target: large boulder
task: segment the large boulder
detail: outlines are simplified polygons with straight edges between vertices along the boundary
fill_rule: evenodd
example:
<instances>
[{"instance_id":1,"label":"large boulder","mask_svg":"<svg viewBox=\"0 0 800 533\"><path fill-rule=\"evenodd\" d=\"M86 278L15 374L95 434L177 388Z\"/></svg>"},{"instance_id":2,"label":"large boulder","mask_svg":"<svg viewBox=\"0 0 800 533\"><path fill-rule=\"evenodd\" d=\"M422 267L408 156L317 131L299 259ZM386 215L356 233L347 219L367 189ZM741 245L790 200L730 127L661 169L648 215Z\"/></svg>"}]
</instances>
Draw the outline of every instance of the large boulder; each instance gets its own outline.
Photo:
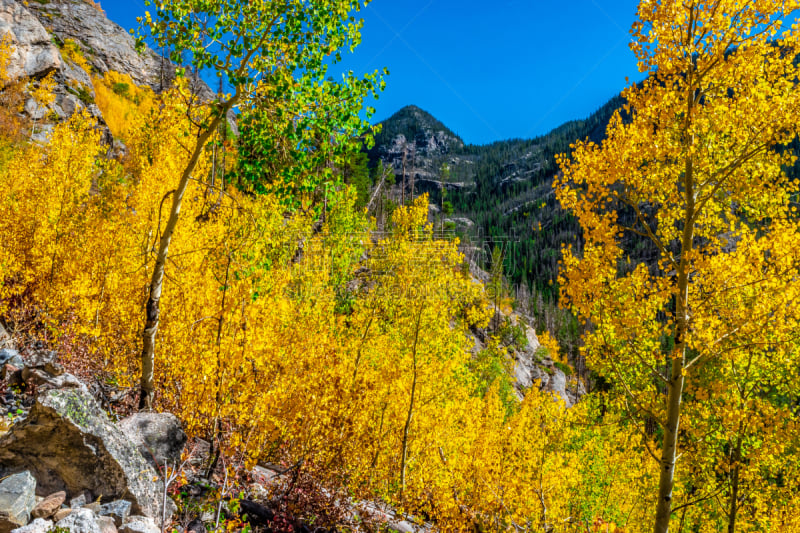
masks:
<instances>
[{"instance_id":1,"label":"large boulder","mask_svg":"<svg viewBox=\"0 0 800 533\"><path fill-rule=\"evenodd\" d=\"M30 519L30 514L36 504L35 497L36 481L29 471L25 471L6 478L0 484L0 533L7 533L16 528L27 525Z\"/></svg>"},{"instance_id":2,"label":"large boulder","mask_svg":"<svg viewBox=\"0 0 800 533\"><path fill-rule=\"evenodd\" d=\"M7 73L11 79L18 79L24 77L41 77L60 68L62 63L60 52L53 43L47 31L37 18L17 1L13 0L0 0L0 35L8 35L13 45L13 50Z\"/></svg>"},{"instance_id":3,"label":"large boulder","mask_svg":"<svg viewBox=\"0 0 800 533\"><path fill-rule=\"evenodd\" d=\"M180 462L182 453L187 437L183 430L179 419L170 413L137 413L117 423L118 426L127 437L135 444L144 458L156 469L162 468L166 465L173 467Z\"/></svg>"},{"instance_id":4,"label":"large boulder","mask_svg":"<svg viewBox=\"0 0 800 533\"><path fill-rule=\"evenodd\" d=\"M12 427L8 433L0 437L0 470L7 472L29 469L38 481L37 489L43 496L63 489L71 498L84 491L107 500L122 499L131 501L133 512L155 517L161 517L163 484L156 473L140 454L136 447L108 418L89 393L82 389L51 390L41 394L26 420Z\"/></svg>"}]
</instances>

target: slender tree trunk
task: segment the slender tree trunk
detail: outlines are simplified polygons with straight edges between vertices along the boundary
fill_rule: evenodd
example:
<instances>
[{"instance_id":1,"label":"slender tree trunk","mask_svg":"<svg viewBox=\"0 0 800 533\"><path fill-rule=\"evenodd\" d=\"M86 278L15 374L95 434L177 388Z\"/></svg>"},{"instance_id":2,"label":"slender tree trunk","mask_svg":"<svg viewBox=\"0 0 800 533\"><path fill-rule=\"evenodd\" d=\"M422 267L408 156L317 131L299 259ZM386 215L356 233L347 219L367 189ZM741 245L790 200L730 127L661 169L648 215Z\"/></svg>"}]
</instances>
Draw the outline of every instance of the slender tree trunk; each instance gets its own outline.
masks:
<instances>
[{"instance_id":1,"label":"slender tree trunk","mask_svg":"<svg viewBox=\"0 0 800 533\"><path fill-rule=\"evenodd\" d=\"M685 200L684 221L677 286L676 308L675 321L676 325L675 346L672 357L670 376L667 389L667 416L662 447L658 498L654 533L668 533L671 514L675 468L683 389L685 384L686 350L687 352L686 336L688 332L689 310L688 293L691 262L690 256L693 249L695 209L693 163L692 159L688 157L684 177Z\"/></svg>"},{"instance_id":2,"label":"slender tree trunk","mask_svg":"<svg viewBox=\"0 0 800 533\"><path fill-rule=\"evenodd\" d=\"M400 484L401 496L404 491L406 483L406 475L408 444L409 433L414 411L416 390L418 378L417 355L418 338L420 327L421 318L424 308L424 302L419 311L415 327L414 338L414 342L412 348L412 374L413 372L411 395L406 419L403 431L401 456L400 475Z\"/></svg>"},{"instance_id":3,"label":"slender tree trunk","mask_svg":"<svg viewBox=\"0 0 800 533\"><path fill-rule=\"evenodd\" d=\"M661 457L659 487L656 516L654 527L654 533L668 533L671 514L678 435L679 431L682 397L685 381L685 372L687 345L686 335L689 331L689 281L694 241L694 225L697 217L695 195L694 164L690 154L686 159L683 177L684 201L683 227L679 262L677 275L675 323L675 345L672 357L670 376L667 389L667 416ZM693 112L698 94L694 87L696 82L694 70L691 66L686 77L686 112L682 126L683 132L682 142L689 148L694 144L694 137L689 135L693 121ZM694 38L692 31L695 13L693 6L690 13L686 43L692 43Z\"/></svg>"},{"instance_id":4,"label":"slender tree trunk","mask_svg":"<svg viewBox=\"0 0 800 533\"><path fill-rule=\"evenodd\" d=\"M160 239L158 251L150 283L148 300L146 306L146 319L143 334L143 344L141 356L142 368L140 383L140 396L139 409L150 409L152 405L152 399L154 391L154 365L156 337L160 321L160 310L159 306L162 293L164 272L172 236L177 225L184 195L192 174L196 168L206 143L216 130L221 120L227 116L227 112L235 103L238 99L238 93L223 106L218 116L214 118L210 126L199 135L197 143L190 159L183 172L177 188L172 194L172 204L167 222Z\"/></svg>"},{"instance_id":5,"label":"slender tree trunk","mask_svg":"<svg viewBox=\"0 0 800 533\"><path fill-rule=\"evenodd\" d=\"M667 533L669 529L669 522L671 514L675 467L677 452L677 441L679 428L682 393L685 380L682 374L683 366L683 355L680 359L673 360L672 367L672 373L669 388L666 425L664 429L664 441L662 446L661 465L659 484L659 490L654 533ZM681 354L685 351L681 349Z\"/></svg>"},{"instance_id":6,"label":"slender tree trunk","mask_svg":"<svg viewBox=\"0 0 800 533\"><path fill-rule=\"evenodd\" d=\"M731 490L728 526L728 533L735 533L739 502L739 487L740 467L741 457L742 439L740 434L737 438L736 447L734 451L734 464L731 482Z\"/></svg>"}]
</instances>

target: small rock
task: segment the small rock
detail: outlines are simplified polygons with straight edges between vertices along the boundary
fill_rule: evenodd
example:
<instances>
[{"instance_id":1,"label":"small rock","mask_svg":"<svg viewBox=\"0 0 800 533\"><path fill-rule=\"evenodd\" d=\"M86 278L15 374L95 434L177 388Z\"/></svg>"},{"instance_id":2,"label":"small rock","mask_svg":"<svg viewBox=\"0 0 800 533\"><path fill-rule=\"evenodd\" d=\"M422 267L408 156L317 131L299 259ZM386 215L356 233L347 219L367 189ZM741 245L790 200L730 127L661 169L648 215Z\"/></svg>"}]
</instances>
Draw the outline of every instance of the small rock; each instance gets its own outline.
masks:
<instances>
[{"instance_id":1,"label":"small rock","mask_svg":"<svg viewBox=\"0 0 800 533\"><path fill-rule=\"evenodd\" d=\"M70 373L55 376L42 369L25 367L22 371L21 377L26 384L49 389L78 389L84 392L88 392L86 386Z\"/></svg>"},{"instance_id":2,"label":"small rock","mask_svg":"<svg viewBox=\"0 0 800 533\"><path fill-rule=\"evenodd\" d=\"M28 524L31 512L35 505L35 497L36 481L30 472L26 471L11 476L0 482L0 533L6 533L16 528Z\"/></svg>"},{"instance_id":3,"label":"small rock","mask_svg":"<svg viewBox=\"0 0 800 533\"><path fill-rule=\"evenodd\" d=\"M101 505L99 502L95 501L87 504L83 506L83 508L88 509L95 513L95 514L99 515L101 510Z\"/></svg>"},{"instance_id":4,"label":"small rock","mask_svg":"<svg viewBox=\"0 0 800 533\"><path fill-rule=\"evenodd\" d=\"M18 351L16 349L4 348L0 350L0 365L8 364L18 368L24 367L24 362Z\"/></svg>"},{"instance_id":5,"label":"small rock","mask_svg":"<svg viewBox=\"0 0 800 533\"><path fill-rule=\"evenodd\" d=\"M82 508L75 510L57 523L58 529L65 529L72 533L103 533L100 526L97 521L97 517L91 510Z\"/></svg>"},{"instance_id":6,"label":"small rock","mask_svg":"<svg viewBox=\"0 0 800 533\"><path fill-rule=\"evenodd\" d=\"M48 350L39 350L29 357L27 366L44 370L52 376L58 376L64 373L64 369L57 361L58 356L56 351Z\"/></svg>"},{"instance_id":7,"label":"small rock","mask_svg":"<svg viewBox=\"0 0 800 533\"><path fill-rule=\"evenodd\" d=\"M58 523L59 522L68 516L72 513L74 509L68 508L64 508L57 510L53 517L54 522Z\"/></svg>"},{"instance_id":8,"label":"small rock","mask_svg":"<svg viewBox=\"0 0 800 533\"><path fill-rule=\"evenodd\" d=\"M63 490L50 495L45 498L35 506L31 513L32 518L51 518L60 508L66 498L66 494Z\"/></svg>"},{"instance_id":9,"label":"small rock","mask_svg":"<svg viewBox=\"0 0 800 533\"><path fill-rule=\"evenodd\" d=\"M36 518L34 521L27 525L13 530L11 533L46 533L51 530L53 526L53 522L40 518Z\"/></svg>"},{"instance_id":10,"label":"small rock","mask_svg":"<svg viewBox=\"0 0 800 533\"><path fill-rule=\"evenodd\" d=\"M70 508L77 509L85 506L87 503L92 501L91 494L86 490L84 490L70 500Z\"/></svg>"},{"instance_id":11,"label":"small rock","mask_svg":"<svg viewBox=\"0 0 800 533\"><path fill-rule=\"evenodd\" d=\"M102 505L98 514L101 516L107 516L113 519L116 527L120 527L127 519L130 514L131 507L131 503L125 500L117 500L112 502Z\"/></svg>"},{"instance_id":12,"label":"small rock","mask_svg":"<svg viewBox=\"0 0 800 533\"><path fill-rule=\"evenodd\" d=\"M117 533L117 528L113 518L109 516L100 516L96 518L99 525L102 533Z\"/></svg>"},{"instance_id":13,"label":"small rock","mask_svg":"<svg viewBox=\"0 0 800 533\"><path fill-rule=\"evenodd\" d=\"M403 520L398 522L388 523L388 531L393 531L397 533L415 533L414 527L407 521Z\"/></svg>"},{"instance_id":14,"label":"small rock","mask_svg":"<svg viewBox=\"0 0 800 533\"><path fill-rule=\"evenodd\" d=\"M119 533L161 533L159 528L156 524L154 520L148 517L140 516L130 516L127 521L122 527L118 529Z\"/></svg>"},{"instance_id":15,"label":"small rock","mask_svg":"<svg viewBox=\"0 0 800 533\"><path fill-rule=\"evenodd\" d=\"M204 524L200 519L196 518L187 524L186 533L206 533L207 531Z\"/></svg>"},{"instance_id":16,"label":"small rock","mask_svg":"<svg viewBox=\"0 0 800 533\"><path fill-rule=\"evenodd\" d=\"M180 462L182 452L187 439L178 417L168 413L137 413L116 424L122 431L137 447L142 455L157 471L166 465L172 466Z\"/></svg>"}]
</instances>

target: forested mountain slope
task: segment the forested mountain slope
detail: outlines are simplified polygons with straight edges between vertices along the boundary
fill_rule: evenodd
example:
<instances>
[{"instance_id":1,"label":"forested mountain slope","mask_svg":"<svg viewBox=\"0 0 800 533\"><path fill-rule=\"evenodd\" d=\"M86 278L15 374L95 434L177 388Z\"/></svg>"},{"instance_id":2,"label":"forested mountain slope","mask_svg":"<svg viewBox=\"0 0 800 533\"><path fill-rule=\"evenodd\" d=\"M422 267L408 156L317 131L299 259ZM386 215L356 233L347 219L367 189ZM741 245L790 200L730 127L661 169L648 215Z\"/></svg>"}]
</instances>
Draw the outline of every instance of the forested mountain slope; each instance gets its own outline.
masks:
<instances>
[{"instance_id":1,"label":"forested mountain slope","mask_svg":"<svg viewBox=\"0 0 800 533\"><path fill-rule=\"evenodd\" d=\"M571 121L538 138L501 141L486 145L467 145L454 133L431 115L414 106L408 106L381 123L382 129L375 137L375 145L369 152L371 166L376 166L379 160L394 170L398 187L403 187L403 159L405 155L405 187L407 191L430 192L435 203L439 206L442 166L449 166L449 175L446 179L447 199L453 206L456 214L450 219L458 222L468 219L475 225L458 224L458 230L475 242L497 244L504 248L506 276L516 285L524 285L550 295L550 281L555 281L560 247L563 243L576 244L580 238L578 224L556 204L552 189L552 180L558 170L555 160L556 154L569 152L571 144L579 139L602 140L610 117L624 102L616 96L585 120Z\"/></svg>"}]
</instances>

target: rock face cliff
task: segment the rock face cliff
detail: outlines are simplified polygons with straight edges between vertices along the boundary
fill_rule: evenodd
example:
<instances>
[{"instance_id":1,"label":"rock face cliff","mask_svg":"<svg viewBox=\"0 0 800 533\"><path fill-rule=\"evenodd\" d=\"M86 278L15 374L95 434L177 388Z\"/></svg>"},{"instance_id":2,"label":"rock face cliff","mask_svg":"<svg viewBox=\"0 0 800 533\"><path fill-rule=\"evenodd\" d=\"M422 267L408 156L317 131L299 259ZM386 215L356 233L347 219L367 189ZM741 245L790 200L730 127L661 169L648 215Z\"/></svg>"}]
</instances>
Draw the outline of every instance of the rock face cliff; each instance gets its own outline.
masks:
<instances>
[{"instance_id":1,"label":"rock face cliff","mask_svg":"<svg viewBox=\"0 0 800 533\"><path fill-rule=\"evenodd\" d=\"M27 3L27 8L52 35L56 43L62 43L68 39L75 41L80 47L93 70L101 74L111 70L127 74L138 86L148 85L157 91L162 89L169 84L169 63L165 61L153 51L149 49L144 50L142 54L137 53L133 37L123 28L107 18L101 10L84 0L50 0L42 3L33 1ZM16 0L1 0L5 2L15 3Z\"/></svg>"},{"instance_id":2,"label":"rock face cliff","mask_svg":"<svg viewBox=\"0 0 800 533\"><path fill-rule=\"evenodd\" d=\"M25 105L25 113L37 120L52 116L62 120L83 109L96 118L106 133L105 141L111 145L112 139L105 127L101 111L94 103L95 95L91 76L101 76L111 70L128 75L137 85L150 87L157 92L169 87L174 79L175 65L148 48L138 53L134 38L123 28L109 19L97 5L87 0L39 0L27 2L20 0L0 0L0 35L9 37L13 50L7 72L12 79L29 78L35 80L54 73L56 101L48 108L42 109L30 98ZM71 59L64 47L67 42L79 48L79 53L85 58L88 68ZM213 93L204 82L198 81L193 85L201 98L209 98ZM35 138L44 139L50 128L44 123Z\"/></svg>"}]
</instances>

